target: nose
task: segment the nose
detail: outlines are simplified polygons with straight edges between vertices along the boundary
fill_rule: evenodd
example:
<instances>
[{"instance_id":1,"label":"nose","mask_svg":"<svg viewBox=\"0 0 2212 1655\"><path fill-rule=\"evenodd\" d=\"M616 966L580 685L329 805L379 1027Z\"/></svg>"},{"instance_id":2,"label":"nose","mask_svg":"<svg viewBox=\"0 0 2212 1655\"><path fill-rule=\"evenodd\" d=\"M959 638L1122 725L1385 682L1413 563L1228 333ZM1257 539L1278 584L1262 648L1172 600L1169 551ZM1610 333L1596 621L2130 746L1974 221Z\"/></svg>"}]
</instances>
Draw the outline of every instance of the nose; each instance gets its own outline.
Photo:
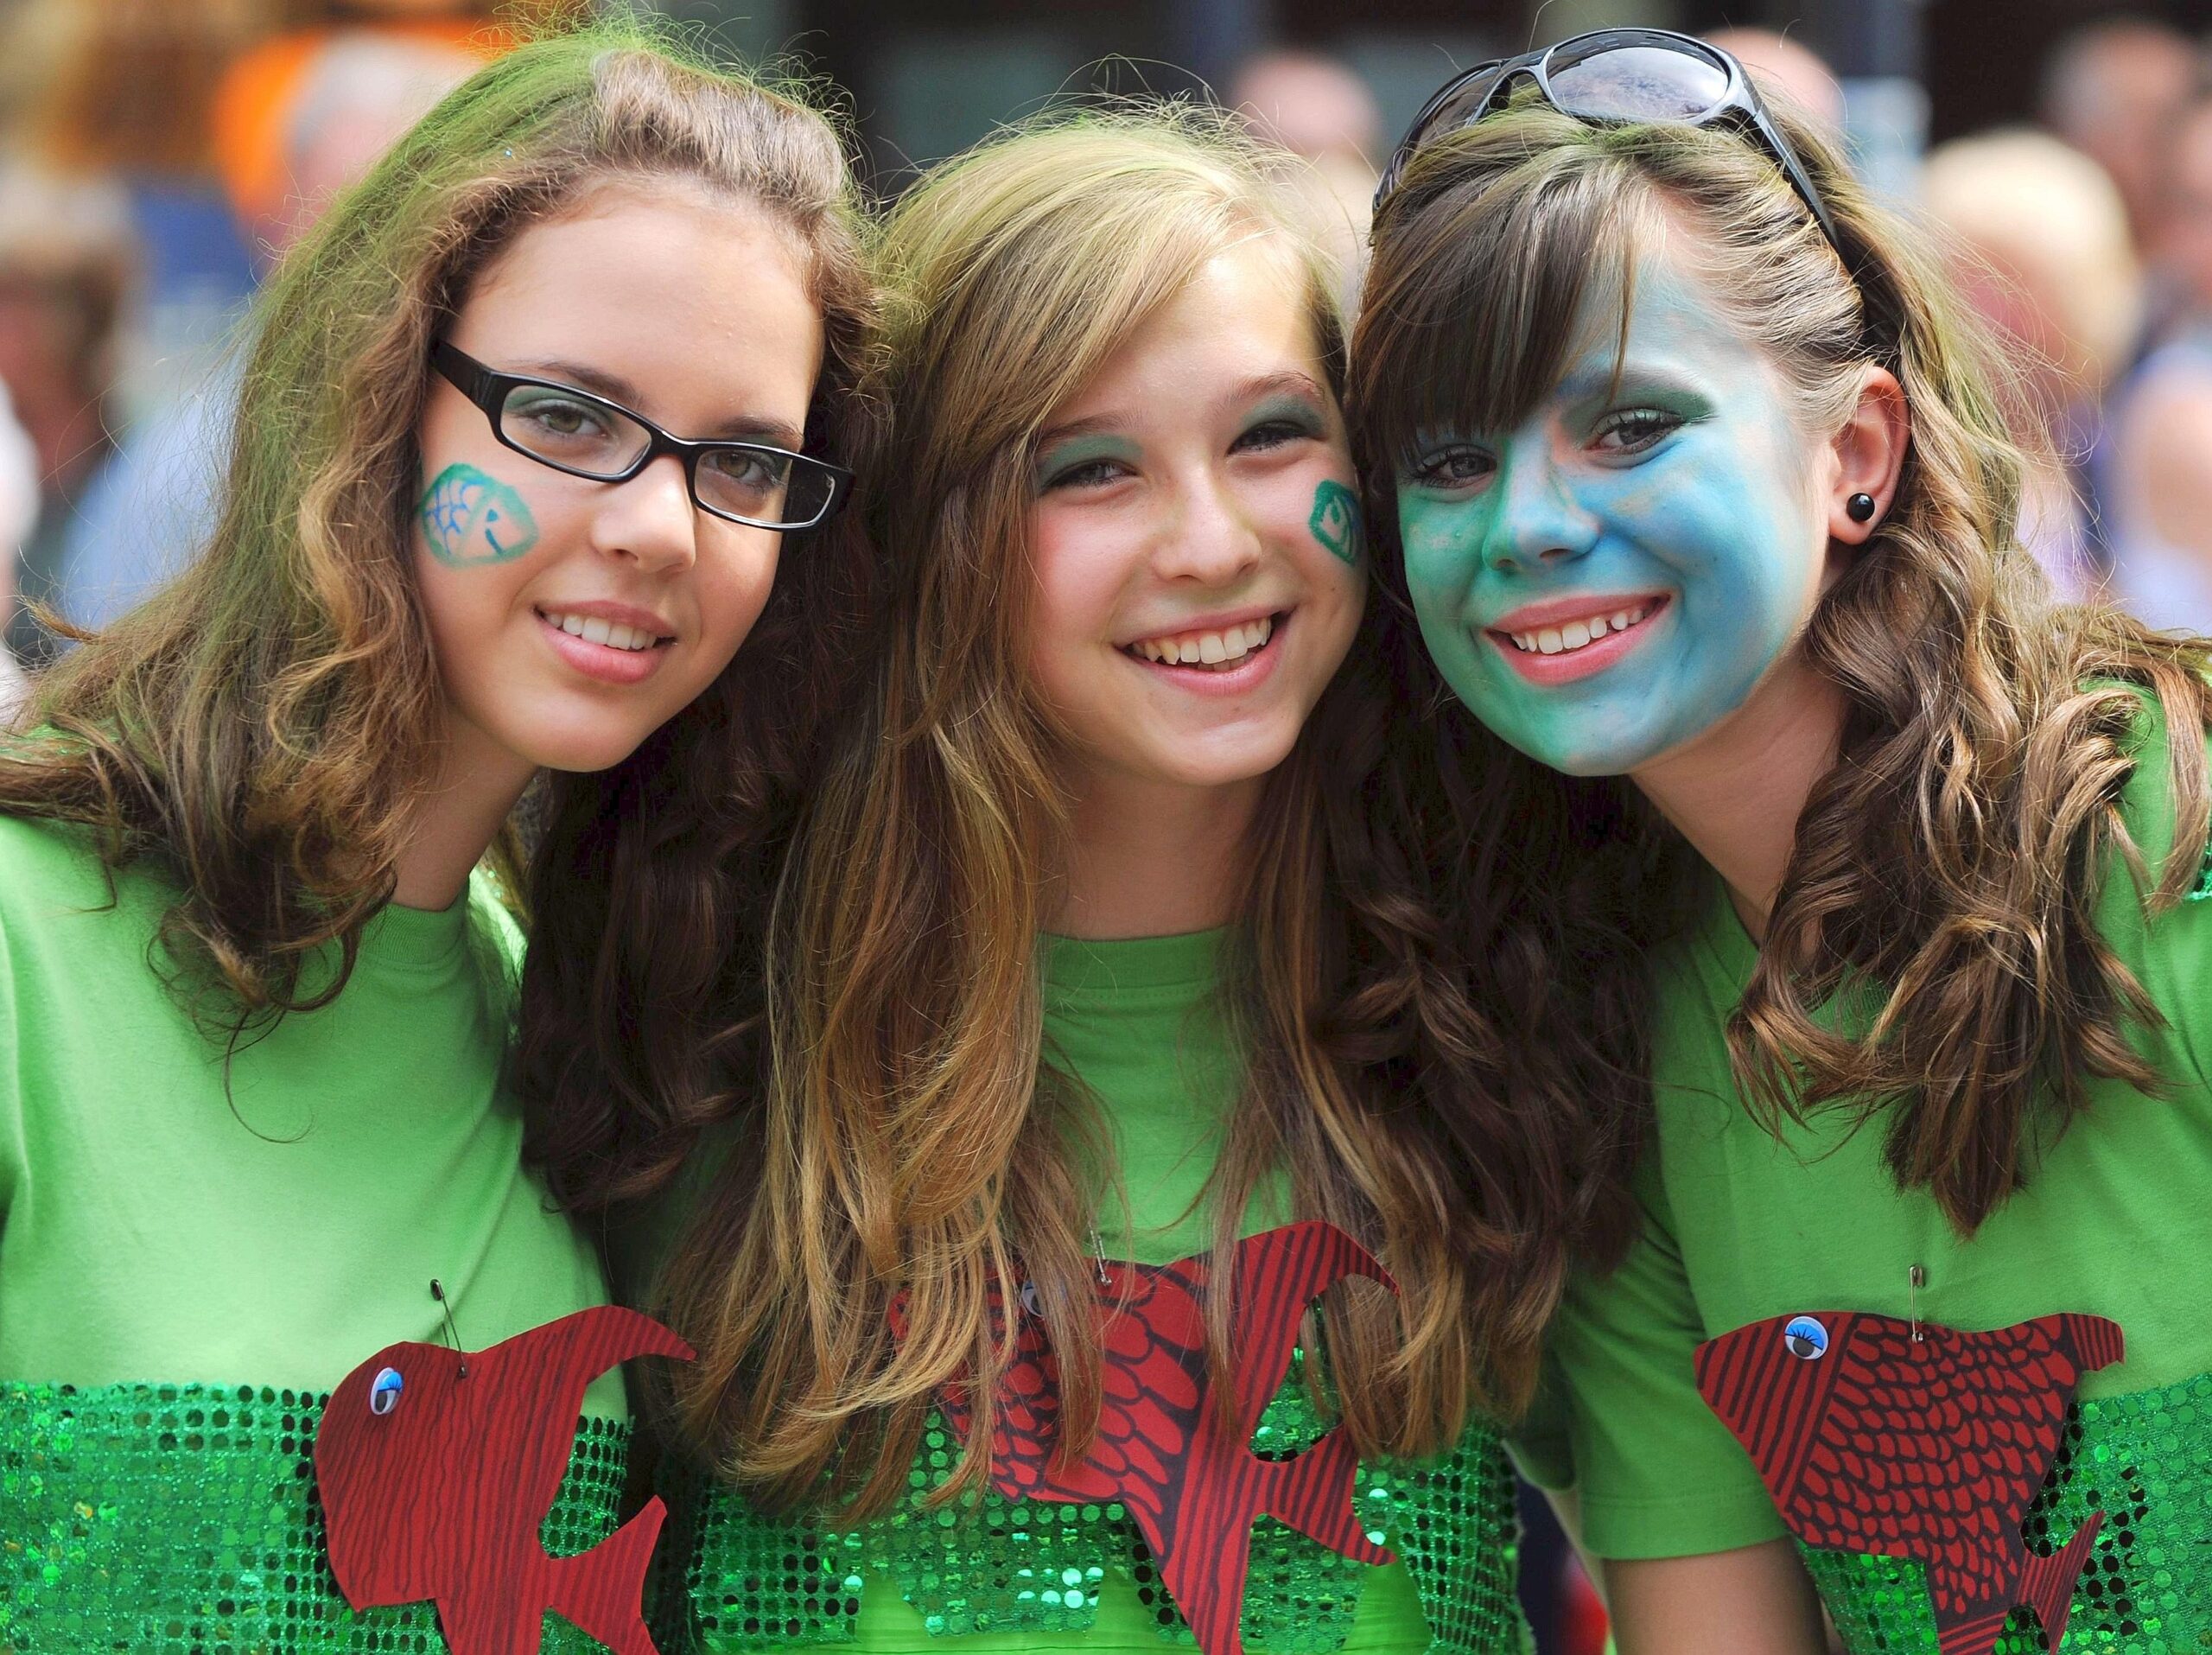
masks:
<instances>
[{"instance_id":1,"label":"nose","mask_svg":"<svg viewBox=\"0 0 2212 1655\"><path fill-rule=\"evenodd\" d=\"M1526 573L1588 553L1599 537L1598 519L1579 503L1543 442L1512 443L1501 456L1492 491L1492 512L1481 551L1484 563L1497 571Z\"/></svg>"},{"instance_id":2,"label":"nose","mask_svg":"<svg viewBox=\"0 0 2212 1655\"><path fill-rule=\"evenodd\" d=\"M662 455L625 482L606 485L593 520L593 542L601 551L632 561L644 570L657 570L690 564L697 557L698 512L692 500L682 461L675 455Z\"/></svg>"},{"instance_id":3,"label":"nose","mask_svg":"<svg viewBox=\"0 0 2212 1655\"><path fill-rule=\"evenodd\" d=\"M1154 570L1162 578L1188 580L1209 586L1228 585L1257 566L1263 555L1262 538L1245 506L1224 479L1210 470L1185 481L1160 525L1153 557Z\"/></svg>"}]
</instances>

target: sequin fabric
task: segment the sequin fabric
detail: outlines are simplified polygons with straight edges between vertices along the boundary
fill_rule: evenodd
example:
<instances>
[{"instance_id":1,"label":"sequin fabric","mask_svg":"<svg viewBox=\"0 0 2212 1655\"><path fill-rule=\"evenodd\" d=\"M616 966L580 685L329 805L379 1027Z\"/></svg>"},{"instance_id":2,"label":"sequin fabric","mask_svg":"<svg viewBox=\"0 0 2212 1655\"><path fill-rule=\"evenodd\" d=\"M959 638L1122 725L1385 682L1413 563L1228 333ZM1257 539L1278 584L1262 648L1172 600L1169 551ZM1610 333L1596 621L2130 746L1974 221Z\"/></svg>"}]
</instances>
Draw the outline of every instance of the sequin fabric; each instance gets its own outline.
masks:
<instances>
[{"instance_id":1,"label":"sequin fabric","mask_svg":"<svg viewBox=\"0 0 2212 1655\"><path fill-rule=\"evenodd\" d=\"M132 1385L89 1389L0 1383L0 1655L429 1655L447 1649L429 1603L356 1612L346 1604L328 1570L310 1456L325 1395L271 1388ZM569 1467L540 1534L550 1554L581 1553L613 1532L626 1479L630 1427L626 1422L582 1420ZM601 1651L599 1642L549 1614L543 1648L563 1655Z\"/></svg>"},{"instance_id":2,"label":"sequin fabric","mask_svg":"<svg viewBox=\"0 0 2212 1655\"><path fill-rule=\"evenodd\" d=\"M2059 1454L2024 1524L2029 1546L2039 1554L2057 1551L2095 1509L2106 1513L2089 1560L2076 1585L2063 1655L2108 1651L2119 1655L2202 1655L2212 1649L2212 1374L2163 1390L2078 1402L2070 1409ZM1936 1631L1920 1565L1902 1560L1808 1550L1808 1563L1850 1655L1938 1655ZM1997 1655L2040 1655L2044 1645L2030 1611L2015 1609L1997 1644Z\"/></svg>"},{"instance_id":3,"label":"sequin fabric","mask_svg":"<svg viewBox=\"0 0 2212 1655\"><path fill-rule=\"evenodd\" d=\"M1156 1621L1163 1645L1194 1646L1191 1631L1160 1586L1143 1541L1120 1504L1013 1503L989 1491L970 1503L931 1511L922 1501L952 1475L962 1449L935 1416L909 1474L910 1496L900 1508L852 1532L838 1533L768 1518L689 1465L664 1469L672 1523L662 1545L656 1633L662 1651L729 1652L853 1641L867 1573L882 1571L939 1636L990 1632L1075 1633L1091 1625L1101 1586L1110 1571L1128 1576ZM1452 1453L1424 1467L1363 1466L1354 1487L1370 1532L1407 1561L1431 1633L1433 1655L1522 1655L1528 1634L1514 1594L1517 1528L1511 1475L1494 1429L1476 1423ZM1243 1626L1245 1639L1274 1655L1326 1655L1344 1645L1369 1569L1268 1518L1255 1525ZM1254 1451L1266 1457L1301 1452L1328 1429L1294 1372L1255 1431Z\"/></svg>"}]
</instances>

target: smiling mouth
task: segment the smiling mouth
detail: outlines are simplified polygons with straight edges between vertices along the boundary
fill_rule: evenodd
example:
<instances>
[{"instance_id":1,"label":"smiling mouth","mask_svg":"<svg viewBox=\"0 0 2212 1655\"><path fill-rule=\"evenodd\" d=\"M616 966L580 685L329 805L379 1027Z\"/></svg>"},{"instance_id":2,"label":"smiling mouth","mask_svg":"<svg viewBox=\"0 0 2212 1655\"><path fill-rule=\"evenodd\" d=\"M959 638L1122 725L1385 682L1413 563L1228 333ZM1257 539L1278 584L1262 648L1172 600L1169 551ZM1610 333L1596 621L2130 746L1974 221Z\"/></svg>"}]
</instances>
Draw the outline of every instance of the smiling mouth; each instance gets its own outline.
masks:
<instances>
[{"instance_id":1,"label":"smiling mouth","mask_svg":"<svg viewBox=\"0 0 2212 1655\"><path fill-rule=\"evenodd\" d=\"M1287 610L1230 627L1158 635L1122 646L1122 653L1150 664L1225 672L1242 665L1269 646Z\"/></svg>"},{"instance_id":2,"label":"smiling mouth","mask_svg":"<svg viewBox=\"0 0 2212 1655\"><path fill-rule=\"evenodd\" d=\"M1618 610L1595 614L1557 626L1514 632L1491 628L1491 634L1523 653L1550 655L1571 654L1606 637L1632 630L1646 622L1666 605L1666 597L1643 600Z\"/></svg>"},{"instance_id":3,"label":"smiling mouth","mask_svg":"<svg viewBox=\"0 0 2212 1655\"><path fill-rule=\"evenodd\" d=\"M673 645L674 636L658 636L647 631L594 617L539 609L535 612L547 624L584 641L625 652L638 652Z\"/></svg>"}]
</instances>

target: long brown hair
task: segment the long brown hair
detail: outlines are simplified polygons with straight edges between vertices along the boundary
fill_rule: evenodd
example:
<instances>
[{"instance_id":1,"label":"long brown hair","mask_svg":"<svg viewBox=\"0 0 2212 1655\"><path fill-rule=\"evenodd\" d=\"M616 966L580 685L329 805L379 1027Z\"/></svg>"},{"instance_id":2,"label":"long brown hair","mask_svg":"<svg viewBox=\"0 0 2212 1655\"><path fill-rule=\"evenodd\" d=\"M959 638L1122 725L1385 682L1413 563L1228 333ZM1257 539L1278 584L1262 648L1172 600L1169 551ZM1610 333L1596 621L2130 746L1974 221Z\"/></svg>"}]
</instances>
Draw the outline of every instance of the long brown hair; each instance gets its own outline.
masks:
<instances>
[{"instance_id":1,"label":"long brown hair","mask_svg":"<svg viewBox=\"0 0 2212 1655\"><path fill-rule=\"evenodd\" d=\"M0 810L87 824L109 865L158 856L183 888L161 924L168 960L234 1034L256 1020L326 1004L348 980L363 926L391 896L412 806L434 771L443 720L438 675L412 572L410 509L421 481L416 439L430 344L501 246L604 181L673 175L764 207L807 251L829 345L808 440L827 447L849 392L868 309L837 136L815 111L746 76L714 70L632 23L613 23L532 42L478 73L427 116L282 264L259 303L217 525L209 550L174 586L54 666L0 757ZM775 716L784 664L757 658L791 649L787 619L622 767L558 789L555 838L655 787L705 788L704 779L658 777L662 766L709 765L741 777L781 757L759 725ZM683 907L625 888L643 907L593 906L595 920L642 939L679 924ZM575 941L574 920L549 901L546 935L593 960L603 940ZM608 854L621 866L657 824L632 816ZM708 814L727 826L754 802L743 780ZM302 978L302 963L334 942L340 968ZM532 984L556 971L535 952Z\"/></svg>"},{"instance_id":2,"label":"long brown hair","mask_svg":"<svg viewBox=\"0 0 2212 1655\"><path fill-rule=\"evenodd\" d=\"M1495 740L1444 690L1412 624L1391 487L1420 431L1503 430L1523 419L1559 377L1582 299L1610 269L1624 278L1663 217L1674 251L1697 262L1714 303L1777 365L1808 439L1839 429L1867 363L1886 366L1904 386L1913 434L1892 506L1817 608L1802 644L1807 660L1845 699L1840 756L1805 805L1756 970L1726 1033L1743 1094L1770 1127L1834 1104L1884 1123L1887 1165L1902 1188L1926 1188L1959 1231L1970 1233L2024 1181L2038 1120L2054 1136L2082 1106L2088 1076L2157 1085L2125 1029L2157 1014L2093 925L2100 882L2113 853L2145 878L2116 811L2147 690L2171 721L2174 848L2149 900L2171 905L2193 881L2205 846L2209 802L2201 734L2211 709L2202 646L2157 636L2107 607L2055 605L2016 534L2024 459L2000 413L1998 362L1914 232L1871 201L1827 139L1785 111L1777 112L1834 217L1851 267L1828 245L1773 163L1736 134L1673 125L1597 128L1524 105L1423 150L1382 208L1354 361L1351 412L1376 521L1379 647L1413 704L1433 709L1430 748L1395 789L1403 837L1417 844L1439 946L1408 953L1414 976L1465 976L1491 1080L1541 1105L1590 1084L1618 1157L1648 1109L1652 949L1686 918L1696 857L1624 780L1565 778ZM1863 1033L1838 1032L1820 1009L1847 989L1878 1007Z\"/></svg>"},{"instance_id":3,"label":"long brown hair","mask_svg":"<svg viewBox=\"0 0 2212 1655\"><path fill-rule=\"evenodd\" d=\"M686 1423L728 1471L771 1502L809 1499L829 1484L863 1514L894 1499L938 1388L965 1372L981 1407L971 1442L988 1438L990 1382L1005 1365L988 1304L993 1284L1027 1277L1057 1337L1068 1452L1079 1452L1097 1416L1100 1367L1084 1257L1101 1132L1091 1098L1044 1053L1037 947L1067 825L1056 726L1025 672L1033 454L1040 430L1144 321L1219 251L1262 236L1292 248L1326 373L1339 385L1344 361L1329 271L1299 235L1251 145L1193 111L1060 118L1004 137L926 177L891 216L883 243L888 304L882 490L870 522L894 582L874 677L812 800L777 908L772 1073L668 1280L672 1315L702 1355L676 1382ZM1489 1256L1463 1218L1482 1150L1402 1102L1394 1009L1353 997L1360 934L1340 885L1322 802L1339 748L1379 739L1386 722L1376 683L1355 663L1340 678L1265 791L1230 939L1224 1009L1251 1065L1209 1194L1217 1239L1232 1238L1262 1175L1282 1168L1298 1213L1332 1219L1381 1252L1405 1293L1334 1293L1324 1312L1335 1396L1360 1443L1414 1454L1447 1443L1491 1383ZM1507 1351L1508 1391L1523 1384L1532 1343ZM894 1342L886 1310L903 1292L910 1331ZM955 1485L972 1486L985 1458L970 1453Z\"/></svg>"}]
</instances>

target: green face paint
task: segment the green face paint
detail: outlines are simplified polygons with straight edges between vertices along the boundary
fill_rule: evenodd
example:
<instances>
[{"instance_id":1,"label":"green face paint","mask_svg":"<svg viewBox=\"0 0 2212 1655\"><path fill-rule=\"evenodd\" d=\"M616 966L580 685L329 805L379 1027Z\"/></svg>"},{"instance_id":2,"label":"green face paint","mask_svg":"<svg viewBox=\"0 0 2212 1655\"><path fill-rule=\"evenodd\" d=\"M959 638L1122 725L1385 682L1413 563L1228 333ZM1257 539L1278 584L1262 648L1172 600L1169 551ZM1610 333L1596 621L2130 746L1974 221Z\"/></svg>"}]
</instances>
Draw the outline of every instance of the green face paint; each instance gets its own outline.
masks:
<instances>
[{"instance_id":1,"label":"green face paint","mask_svg":"<svg viewBox=\"0 0 2212 1655\"><path fill-rule=\"evenodd\" d=\"M1363 540L1360 506L1354 492L1332 478L1318 484L1309 527L1316 540L1329 551L1348 565L1356 565L1361 557Z\"/></svg>"},{"instance_id":2,"label":"green face paint","mask_svg":"<svg viewBox=\"0 0 2212 1655\"><path fill-rule=\"evenodd\" d=\"M1119 436L1103 434L1071 438L1055 445L1038 459L1033 474L1033 486L1039 494L1062 485L1105 481L1107 474L1103 468L1112 464L1134 468L1141 459L1138 445Z\"/></svg>"},{"instance_id":3,"label":"green face paint","mask_svg":"<svg viewBox=\"0 0 2212 1655\"><path fill-rule=\"evenodd\" d=\"M429 550L442 563L458 567L509 561L527 552L538 542L537 525L524 501L515 489L472 465L459 463L449 466L430 482L418 503L417 514Z\"/></svg>"}]
</instances>

